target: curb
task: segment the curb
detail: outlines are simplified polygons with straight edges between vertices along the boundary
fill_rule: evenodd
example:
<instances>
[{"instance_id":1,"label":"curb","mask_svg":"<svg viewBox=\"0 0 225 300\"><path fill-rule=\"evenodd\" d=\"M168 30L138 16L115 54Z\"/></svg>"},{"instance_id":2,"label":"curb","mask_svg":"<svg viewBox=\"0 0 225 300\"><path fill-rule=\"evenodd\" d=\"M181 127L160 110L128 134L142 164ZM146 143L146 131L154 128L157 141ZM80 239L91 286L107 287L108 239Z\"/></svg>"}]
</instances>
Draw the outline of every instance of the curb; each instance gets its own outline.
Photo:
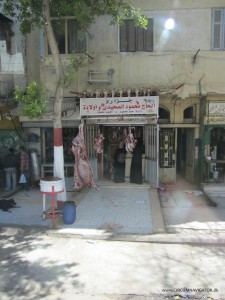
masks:
<instances>
[{"instance_id":1,"label":"curb","mask_svg":"<svg viewBox=\"0 0 225 300\"><path fill-rule=\"evenodd\" d=\"M9 236L26 234L27 235L34 235L43 234L47 235L51 237L62 238L66 238L83 239L94 240L111 241L132 242L151 243L160 244L188 244L211 245L225 245L225 233L220 235L219 234L215 235L210 234L210 236L202 236L202 233L196 232L193 234L185 234L185 236L182 234L159 233L148 235L144 235L120 234L113 232L105 232L100 230L82 229L62 229L56 228L54 229L46 227L22 225L21 226L15 225L10 225L0 225L0 235L5 235Z\"/></svg>"},{"instance_id":2,"label":"curb","mask_svg":"<svg viewBox=\"0 0 225 300\"><path fill-rule=\"evenodd\" d=\"M95 232L91 233L86 230L64 230L47 230L46 234L50 236L56 237L67 238L77 238L84 239L101 240L110 241L133 242L151 243L162 244L199 244L206 245L204 244L219 245L225 245L225 234L221 236L216 236L204 237L200 234L191 235L187 235L183 236L182 234L156 233L158 234L146 235L119 234L113 233L100 233L102 232L97 233Z\"/></svg>"}]
</instances>

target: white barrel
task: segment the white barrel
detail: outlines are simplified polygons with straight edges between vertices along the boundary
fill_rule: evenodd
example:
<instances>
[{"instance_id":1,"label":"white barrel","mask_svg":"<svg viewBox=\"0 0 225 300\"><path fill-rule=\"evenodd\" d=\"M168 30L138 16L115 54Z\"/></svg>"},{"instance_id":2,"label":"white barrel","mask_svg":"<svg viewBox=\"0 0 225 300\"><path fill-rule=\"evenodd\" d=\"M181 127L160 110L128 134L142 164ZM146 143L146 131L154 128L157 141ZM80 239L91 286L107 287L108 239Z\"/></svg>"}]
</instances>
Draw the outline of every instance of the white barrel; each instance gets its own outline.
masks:
<instances>
[{"instance_id":1,"label":"white barrel","mask_svg":"<svg viewBox=\"0 0 225 300\"><path fill-rule=\"evenodd\" d=\"M64 189L63 184L63 179L56 177L45 177L40 180L40 191L43 192L52 192L52 186L54 186L54 192L58 192L63 190Z\"/></svg>"}]
</instances>

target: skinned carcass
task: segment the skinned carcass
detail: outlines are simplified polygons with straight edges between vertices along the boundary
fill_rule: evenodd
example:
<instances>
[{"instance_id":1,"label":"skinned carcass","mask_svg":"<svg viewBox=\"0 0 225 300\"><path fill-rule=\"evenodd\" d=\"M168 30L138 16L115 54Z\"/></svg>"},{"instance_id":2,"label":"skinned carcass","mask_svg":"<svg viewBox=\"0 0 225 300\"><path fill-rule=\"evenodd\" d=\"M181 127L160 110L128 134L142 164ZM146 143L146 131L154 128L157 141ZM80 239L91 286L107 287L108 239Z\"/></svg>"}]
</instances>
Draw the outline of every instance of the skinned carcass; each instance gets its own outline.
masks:
<instances>
[{"instance_id":1,"label":"skinned carcass","mask_svg":"<svg viewBox=\"0 0 225 300\"><path fill-rule=\"evenodd\" d=\"M118 138L117 129L114 128L113 131L113 139L116 144L118 140Z\"/></svg>"},{"instance_id":2,"label":"skinned carcass","mask_svg":"<svg viewBox=\"0 0 225 300\"><path fill-rule=\"evenodd\" d=\"M105 138L102 133L101 134L99 130L98 132L98 135L95 137L94 148L95 149L97 153L102 153L104 148L103 147L103 142Z\"/></svg>"},{"instance_id":3,"label":"skinned carcass","mask_svg":"<svg viewBox=\"0 0 225 300\"><path fill-rule=\"evenodd\" d=\"M84 138L83 123L81 123L79 127L79 131L78 135L74 138L72 142L72 146L71 150L75 157L74 172L74 180L73 191L80 191L82 188L87 187L93 187L97 190L99 190L98 186L95 184L93 175L93 171L89 161L86 149Z\"/></svg>"},{"instance_id":4,"label":"skinned carcass","mask_svg":"<svg viewBox=\"0 0 225 300\"><path fill-rule=\"evenodd\" d=\"M131 133L131 129L129 129L129 133L126 137L125 144L126 151L132 153L136 145L137 141L134 137L132 131Z\"/></svg>"}]
</instances>

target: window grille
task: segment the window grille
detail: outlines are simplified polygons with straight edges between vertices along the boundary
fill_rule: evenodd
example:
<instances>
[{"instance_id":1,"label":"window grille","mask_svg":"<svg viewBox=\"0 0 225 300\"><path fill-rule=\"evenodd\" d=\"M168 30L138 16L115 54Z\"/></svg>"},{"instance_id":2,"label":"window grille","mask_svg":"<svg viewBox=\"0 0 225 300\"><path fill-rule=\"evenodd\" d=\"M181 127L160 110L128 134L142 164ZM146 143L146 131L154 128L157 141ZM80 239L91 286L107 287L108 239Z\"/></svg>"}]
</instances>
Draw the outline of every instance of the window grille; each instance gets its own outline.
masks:
<instances>
[{"instance_id":1,"label":"window grille","mask_svg":"<svg viewBox=\"0 0 225 300\"><path fill-rule=\"evenodd\" d=\"M157 159L157 138L158 130L156 126L147 126L145 129L146 133L145 148L145 154L146 158L153 159Z\"/></svg>"},{"instance_id":2,"label":"window grille","mask_svg":"<svg viewBox=\"0 0 225 300\"><path fill-rule=\"evenodd\" d=\"M171 168L175 166L175 129L162 129L160 130L159 152L159 164L161 168Z\"/></svg>"}]
</instances>

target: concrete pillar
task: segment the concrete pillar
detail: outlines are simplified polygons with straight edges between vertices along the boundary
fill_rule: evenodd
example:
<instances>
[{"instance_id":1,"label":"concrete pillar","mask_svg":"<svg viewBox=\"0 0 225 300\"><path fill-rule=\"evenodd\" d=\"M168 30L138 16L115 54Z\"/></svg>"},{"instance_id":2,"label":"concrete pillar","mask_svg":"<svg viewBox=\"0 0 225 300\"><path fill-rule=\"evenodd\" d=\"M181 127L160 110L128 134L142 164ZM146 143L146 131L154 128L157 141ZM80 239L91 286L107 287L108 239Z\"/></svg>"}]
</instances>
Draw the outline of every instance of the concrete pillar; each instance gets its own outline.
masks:
<instances>
[{"instance_id":1,"label":"concrete pillar","mask_svg":"<svg viewBox=\"0 0 225 300\"><path fill-rule=\"evenodd\" d=\"M128 152L126 153L125 166L125 182L130 182L130 170L131 166L132 154Z\"/></svg>"}]
</instances>

